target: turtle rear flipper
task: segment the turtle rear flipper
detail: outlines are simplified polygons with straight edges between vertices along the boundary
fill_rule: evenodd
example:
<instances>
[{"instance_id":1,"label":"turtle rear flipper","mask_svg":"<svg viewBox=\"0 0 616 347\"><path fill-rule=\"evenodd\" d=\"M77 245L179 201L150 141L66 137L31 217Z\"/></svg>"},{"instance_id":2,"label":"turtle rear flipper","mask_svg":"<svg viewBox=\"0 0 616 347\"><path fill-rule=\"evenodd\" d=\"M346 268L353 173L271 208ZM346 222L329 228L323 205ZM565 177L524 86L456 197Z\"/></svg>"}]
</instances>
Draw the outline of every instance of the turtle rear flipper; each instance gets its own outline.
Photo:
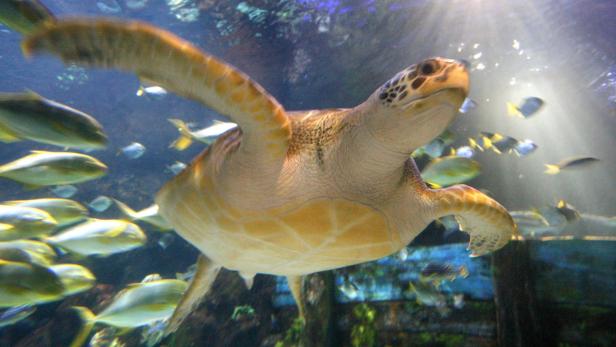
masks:
<instances>
[{"instance_id":1,"label":"turtle rear flipper","mask_svg":"<svg viewBox=\"0 0 616 347\"><path fill-rule=\"evenodd\" d=\"M471 187L464 185L456 185L444 189L432 190L428 191L434 207L435 219L448 215L454 215L460 225L460 230L470 234L469 248L473 257L483 255L501 248L517 234L517 226L505 208L487 195Z\"/></svg>"},{"instance_id":2,"label":"turtle rear flipper","mask_svg":"<svg viewBox=\"0 0 616 347\"><path fill-rule=\"evenodd\" d=\"M266 159L281 159L285 157L291 133L290 122L282 106L257 83L235 68L201 51L196 47L171 33L142 22L133 21L127 22L110 20L74 19L59 21L55 24L46 26L32 35L26 38L22 45L25 56L44 51L58 56L65 62L94 67L115 68L136 73L140 78L159 85L182 96L199 101L219 113L229 117L241 127L243 133L242 148L252 154L263 154Z\"/></svg>"},{"instance_id":3,"label":"turtle rear flipper","mask_svg":"<svg viewBox=\"0 0 616 347\"><path fill-rule=\"evenodd\" d=\"M176 331L184 320L202 301L211 288L219 272L221 267L213 262L204 255L200 255L197 262L197 267L194 275L187 290L176 307L165 330L165 336Z\"/></svg>"}]
</instances>

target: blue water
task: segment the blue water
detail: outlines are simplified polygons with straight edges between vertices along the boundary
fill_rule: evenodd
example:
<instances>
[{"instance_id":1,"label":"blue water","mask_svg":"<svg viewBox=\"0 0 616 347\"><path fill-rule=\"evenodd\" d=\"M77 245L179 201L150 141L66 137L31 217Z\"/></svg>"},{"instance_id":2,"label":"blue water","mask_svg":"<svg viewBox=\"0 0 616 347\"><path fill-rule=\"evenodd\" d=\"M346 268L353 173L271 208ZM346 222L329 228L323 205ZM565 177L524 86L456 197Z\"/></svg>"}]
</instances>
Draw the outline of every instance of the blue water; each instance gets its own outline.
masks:
<instances>
[{"instance_id":1,"label":"blue water","mask_svg":"<svg viewBox=\"0 0 616 347\"><path fill-rule=\"evenodd\" d=\"M455 148L468 144L466 139L482 131L497 132L520 139L531 139L540 147L527 157L487 152L475 154L483 173L468 184L485 189L509 210L521 210L548 205L564 199L582 212L605 216L616 216L616 41L616 4L613 0L581 1L397 0L282 1L148 0L141 9L125 0L46 0L45 5L59 17L108 16L146 21L168 30L237 67L256 80L289 110L352 107L358 104L395 73L432 55L468 60L471 64L471 97L479 106L460 116L449 128L456 134ZM19 49L22 36L0 25L0 92L33 91L93 115L103 126L109 137L109 148L91 153L109 166L108 176L79 185L74 199L86 204L101 194L118 199L137 209L148 207L159 188L174 175L167 167L177 161L188 163L206 147L199 142L182 152L168 148L179 133L166 119L180 118L200 128L224 118L203 106L170 94L160 98L136 96L140 81L133 75L116 71L63 66L56 58L44 56L26 60ZM464 294L466 299L490 302L494 298L490 258L467 259L464 233L446 237L434 224L410 246L414 250L404 262L395 256L336 272L336 286L341 286L344 274L379 273L365 284L357 284L361 295L353 301L336 290L338 304L404 300L408 281L416 280L421 267L431 261L467 266L471 275L443 286L445 295ZM614 242L570 243L535 243L531 252L538 297L545 302L586 304L614 309ZM198 252L178 236L165 250L156 243L162 235L144 225L150 239L145 248L108 257L77 260L95 273L99 284L114 292L154 271L169 279L195 262ZM30 331L42 328L57 318L59 303L47 304L20 326L0 330L0 345L14 346ZM284 280L258 277L252 294L279 310L292 310L292 301ZM572 156L600 157L598 165L553 176L543 175L544 165ZM529 96L540 97L547 105L529 120L507 116L506 102L517 103ZM27 142L0 145L0 164L19 158L34 150L62 150L56 147ZM29 191L9 180L0 181L0 200L52 197L49 189ZM134 141L146 146L144 155L132 161L118 152ZM119 212L113 208L101 213L91 213L100 218L116 218ZM82 298L72 298L73 304L94 302L87 292ZM288 314L282 320L281 326L289 326ZM576 288L574 294L565 290L568 286Z\"/></svg>"}]
</instances>

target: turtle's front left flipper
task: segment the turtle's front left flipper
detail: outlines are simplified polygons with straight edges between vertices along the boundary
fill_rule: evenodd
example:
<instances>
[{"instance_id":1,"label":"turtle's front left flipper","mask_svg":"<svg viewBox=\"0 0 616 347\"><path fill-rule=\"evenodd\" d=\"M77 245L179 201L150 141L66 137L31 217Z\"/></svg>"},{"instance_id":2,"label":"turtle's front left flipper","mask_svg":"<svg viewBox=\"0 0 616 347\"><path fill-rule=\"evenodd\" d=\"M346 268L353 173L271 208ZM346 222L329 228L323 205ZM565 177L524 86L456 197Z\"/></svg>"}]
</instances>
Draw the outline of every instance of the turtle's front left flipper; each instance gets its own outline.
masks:
<instances>
[{"instance_id":1,"label":"turtle's front left flipper","mask_svg":"<svg viewBox=\"0 0 616 347\"><path fill-rule=\"evenodd\" d=\"M448 215L454 215L460 225L460 229L470 234L469 248L472 256L480 256L499 249L507 244L517 232L516 224L505 208L487 195L471 187L464 185L456 185L445 189L429 190L428 194L434 207L435 219Z\"/></svg>"},{"instance_id":2,"label":"turtle's front left flipper","mask_svg":"<svg viewBox=\"0 0 616 347\"><path fill-rule=\"evenodd\" d=\"M199 101L221 114L230 117L243 131L242 148L256 156L263 154L263 158L277 160L284 158L287 150L291 132L290 122L282 106L257 83L235 68L203 52L188 42L167 31L142 22L133 21L127 22L104 19L74 19L58 21L52 25L46 26L25 39L22 45L25 56L40 52L47 52L58 56L65 62L89 66L119 69L136 73L141 79L155 83L180 95Z\"/></svg>"}]
</instances>

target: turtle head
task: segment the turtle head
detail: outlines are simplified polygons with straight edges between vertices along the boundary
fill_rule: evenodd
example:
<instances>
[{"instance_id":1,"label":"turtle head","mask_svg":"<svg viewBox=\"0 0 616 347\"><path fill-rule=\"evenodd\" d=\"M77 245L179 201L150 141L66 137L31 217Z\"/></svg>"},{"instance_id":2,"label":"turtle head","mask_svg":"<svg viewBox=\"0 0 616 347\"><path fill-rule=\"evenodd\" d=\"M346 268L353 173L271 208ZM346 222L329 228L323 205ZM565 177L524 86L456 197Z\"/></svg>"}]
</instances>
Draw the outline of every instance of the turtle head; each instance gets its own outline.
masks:
<instances>
[{"instance_id":1,"label":"turtle head","mask_svg":"<svg viewBox=\"0 0 616 347\"><path fill-rule=\"evenodd\" d=\"M381 142L390 142L393 150L400 152L411 152L416 148L428 142L443 132L454 119L469 90L469 76L466 64L460 61L440 58L430 58L420 63L410 66L397 74L374 92L365 104L368 109L366 121L371 133Z\"/></svg>"}]
</instances>

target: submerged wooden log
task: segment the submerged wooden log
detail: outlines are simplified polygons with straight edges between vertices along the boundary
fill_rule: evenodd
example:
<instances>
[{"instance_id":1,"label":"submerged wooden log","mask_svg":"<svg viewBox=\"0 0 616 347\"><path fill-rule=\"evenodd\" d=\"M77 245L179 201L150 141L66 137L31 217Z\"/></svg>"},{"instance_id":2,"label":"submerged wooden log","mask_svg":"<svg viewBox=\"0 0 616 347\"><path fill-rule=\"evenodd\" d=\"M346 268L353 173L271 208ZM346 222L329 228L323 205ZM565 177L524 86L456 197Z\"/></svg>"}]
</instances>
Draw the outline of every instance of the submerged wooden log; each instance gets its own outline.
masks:
<instances>
[{"instance_id":1,"label":"submerged wooden log","mask_svg":"<svg viewBox=\"0 0 616 347\"><path fill-rule=\"evenodd\" d=\"M547 346L547 340L538 311L532 278L529 249L529 244L525 242L512 241L504 248L492 255L493 277L497 324L497 336L498 346L505 347Z\"/></svg>"},{"instance_id":2,"label":"submerged wooden log","mask_svg":"<svg viewBox=\"0 0 616 347\"><path fill-rule=\"evenodd\" d=\"M334 346L335 335L334 337L335 321L334 315L335 295L334 275L331 271L327 271L309 275L304 278L302 292L302 299L305 309L305 316L306 322L302 336L301 343L301 347L323 347Z\"/></svg>"}]
</instances>

